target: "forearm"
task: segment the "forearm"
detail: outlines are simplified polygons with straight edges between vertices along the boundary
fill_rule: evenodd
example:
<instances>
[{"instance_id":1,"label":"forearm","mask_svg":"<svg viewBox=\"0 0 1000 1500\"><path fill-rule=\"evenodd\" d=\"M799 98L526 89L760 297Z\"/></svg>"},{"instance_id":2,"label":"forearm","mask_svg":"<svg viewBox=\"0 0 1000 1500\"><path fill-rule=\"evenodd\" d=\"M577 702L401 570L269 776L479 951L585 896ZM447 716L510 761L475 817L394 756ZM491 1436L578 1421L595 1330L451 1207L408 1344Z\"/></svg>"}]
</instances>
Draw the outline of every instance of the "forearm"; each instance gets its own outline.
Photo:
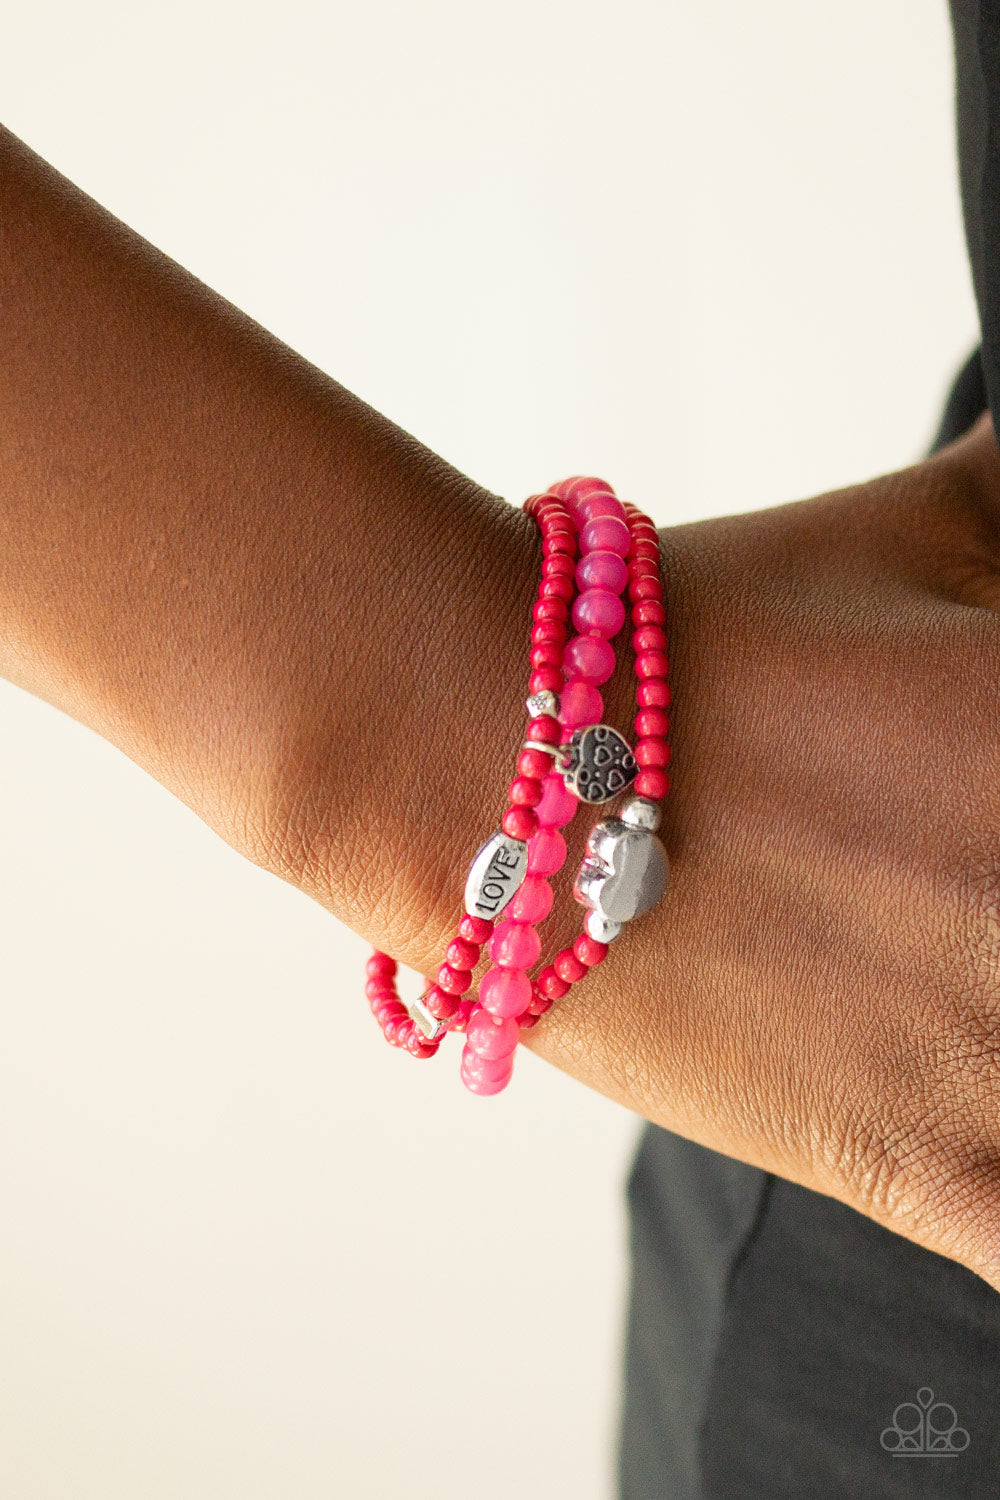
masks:
<instances>
[{"instance_id":1,"label":"forearm","mask_svg":"<svg viewBox=\"0 0 1000 1500\"><path fill-rule=\"evenodd\" d=\"M410 907L417 861L431 908L442 849L466 838L494 799L522 685L535 545L531 526L285 347L102 210L6 133L0 151L0 669L116 742L242 848L298 879L360 925L370 925L376 891Z\"/></svg>"}]
</instances>

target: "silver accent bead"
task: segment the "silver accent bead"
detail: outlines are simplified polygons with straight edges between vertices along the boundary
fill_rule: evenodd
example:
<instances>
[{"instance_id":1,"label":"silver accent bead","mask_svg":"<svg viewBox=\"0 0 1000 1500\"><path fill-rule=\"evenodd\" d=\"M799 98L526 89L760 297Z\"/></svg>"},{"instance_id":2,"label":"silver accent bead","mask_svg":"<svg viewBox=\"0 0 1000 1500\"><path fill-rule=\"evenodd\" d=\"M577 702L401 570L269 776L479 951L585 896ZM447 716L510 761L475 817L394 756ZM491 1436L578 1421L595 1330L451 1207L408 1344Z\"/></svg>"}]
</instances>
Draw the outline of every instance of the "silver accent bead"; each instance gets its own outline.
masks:
<instances>
[{"instance_id":1,"label":"silver accent bead","mask_svg":"<svg viewBox=\"0 0 1000 1500\"><path fill-rule=\"evenodd\" d=\"M613 727L597 723L575 731L565 748L566 758L563 773L567 788L582 801L593 804L602 803L627 790L638 774L638 766L628 742Z\"/></svg>"},{"instance_id":2,"label":"silver accent bead","mask_svg":"<svg viewBox=\"0 0 1000 1500\"><path fill-rule=\"evenodd\" d=\"M619 815L622 821L635 828L653 832L658 829L661 819L661 812L659 806L653 801L643 798L634 798L625 804Z\"/></svg>"},{"instance_id":3,"label":"silver accent bead","mask_svg":"<svg viewBox=\"0 0 1000 1500\"><path fill-rule=\"evenodd\" d=\"M469 870L464 897L465 910L468 915L494 920L506 907L523 881L527 872L527 843L498 831L480 847Z\"/></svg>"},{"instance_id":4,"label":"silver accent bead","mask_svg":"<svg viewBox=\"0 0 1000 1500\"><path fill-rule=\"evenodd\" d=\"M559 709L559 700L556 694L549 690L544 690L530 696L526 701L526 708L530 717L534 718L542 716L558 717Z\"/></svg>"},{"instance_id":5,"label":"silver accent bead","mask_svg":"<svg viewBox=\"0 0 1000 1500\"><path fill-rule=\"evenodd\" d=\"M611 942L618 937L621 931L621 924L606 917L596 910L589 910L585 919L584 928L588 935L595 940L606 944Z\"/></svg>"},{"instance_id":6,"label":"silver accent bead","mask_svg":"<svg viewBox=\"0 0 1000 1500\"><path fill-rule=\"evenodd\" d=\"M658 902L666 886L668 874L667 856L662 844L652 831L631 826L618 818L609 818L595 825L588 839L584 861L580 868L574 887L575 898L614 923L622 923L642 915Z\"/></svg>"},{"instance_id":7,"label":"silver accent bead","mask_svg":"<svg viewBox=\"0 0 1000 1500\"><path fill-rule=\"evenodd\" d=\"M424 997L422 996L408 1005L408 1011L418 1030L430 1041L436 1041L444 1034L447 1029L444 1023L432 1016L423 1003Z\"/></svg>"}]
</instances>

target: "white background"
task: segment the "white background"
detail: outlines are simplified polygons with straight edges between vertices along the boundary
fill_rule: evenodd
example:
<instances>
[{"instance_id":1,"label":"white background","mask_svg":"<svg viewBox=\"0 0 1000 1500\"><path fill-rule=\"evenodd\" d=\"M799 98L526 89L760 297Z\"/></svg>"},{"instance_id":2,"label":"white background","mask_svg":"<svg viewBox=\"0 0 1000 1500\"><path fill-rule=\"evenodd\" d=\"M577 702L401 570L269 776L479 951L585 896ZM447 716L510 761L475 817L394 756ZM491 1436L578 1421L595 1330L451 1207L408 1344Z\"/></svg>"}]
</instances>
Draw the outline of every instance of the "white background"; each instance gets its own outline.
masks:
<instances>
[{"instance_id":1,"label":"white background","mask_svg":"<svg viewBox=\"0 0 1000 1500\"><path fill-rule=\"evenodd\" d=\"M929 440L947 379L976 336L953 162L951 48L943 0L763 0L457 3L41 2L6 9L0 53L0 118L112 210L294 346L488 486L517 499L565 472L600 471L665 522L777 503L907 463ZM13 1500L323 1500L332 1495L420 1500L597 1500L610 1495L625 1268L622 1184L637 1122L526 1056L509 1096L486 1102L463 1095L452 1058L422 1068L383 1047L361 995L362 944L304 898L245 864L114 749L10 687L0 690L0 904L4 917L0 1042L0 1494Z\"/></svg>"}]
</instances>

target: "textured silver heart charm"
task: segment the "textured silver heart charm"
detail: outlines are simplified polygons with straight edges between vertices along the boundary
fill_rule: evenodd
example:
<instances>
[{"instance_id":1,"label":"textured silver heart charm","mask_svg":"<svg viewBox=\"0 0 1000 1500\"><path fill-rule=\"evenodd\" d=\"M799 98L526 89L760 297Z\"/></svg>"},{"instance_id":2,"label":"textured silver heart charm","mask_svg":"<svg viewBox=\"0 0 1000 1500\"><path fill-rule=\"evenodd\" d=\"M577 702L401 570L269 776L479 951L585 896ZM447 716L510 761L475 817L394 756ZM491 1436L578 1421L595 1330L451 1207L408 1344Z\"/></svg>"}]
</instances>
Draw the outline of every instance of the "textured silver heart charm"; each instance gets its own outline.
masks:
<instances>
[{"instance_id":1,"label":"textured silver heart charm","mask_svg":"<svg viewBox=\"0 0 1000 1500\"><path fill-rule=\"evenodd\" d=\"M632 784L638 772L637 763L628 742L609 725L597 724L576 731L563 749L561 767L566 785L582 801L593 804L602 803L624 791Z\"/></svg>"},{"instance_id":2,"label":"textured silver heart charm","mask_svg":"<svg viewBox=\"0 0 1000 1500\"><path fill-rule=\"evenodd\" d=\"M652 829L635 825L620 818L608 818L597 824L589 836L584 860L574 885L574 896L611 924L621 924L644 914L658 902L666 887L668 876L668 862L664 847Z\"/></svg>"}]
</instances>

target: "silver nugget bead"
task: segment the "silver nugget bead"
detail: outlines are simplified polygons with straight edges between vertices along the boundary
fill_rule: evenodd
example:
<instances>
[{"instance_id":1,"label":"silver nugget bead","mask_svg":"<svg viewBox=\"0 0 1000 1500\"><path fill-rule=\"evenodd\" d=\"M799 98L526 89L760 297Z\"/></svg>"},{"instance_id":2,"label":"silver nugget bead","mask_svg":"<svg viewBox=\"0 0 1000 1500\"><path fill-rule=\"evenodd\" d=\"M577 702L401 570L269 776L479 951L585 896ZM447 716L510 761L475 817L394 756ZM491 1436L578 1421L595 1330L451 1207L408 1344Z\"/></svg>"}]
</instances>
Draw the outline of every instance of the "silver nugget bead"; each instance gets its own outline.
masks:
<instances>
[{"instance_id":1,"label":"silver nugget bead","mask_svg":"<svg viewBox=\"0 0 1000 1500\"><path fill-rule=\"evenodd\" d=\"M531 718L545 716L558 717L559 709L559 700L556 694L549 690L544 690L530 696L526 701L526 709Z\"/></svg>"},{"instance_id":2,"label":"silver nugget bead","mask_svg":"<svg viewBox=\"0 0 1000 1500\"><path fill-rule=\"evenodd\" d=\"M622 924L614 921L595 910L590 910L585 918L584 925L587 934L596 941L607 944L619 936Z\"/></svg>"},{"instance_id":3,"label":"silver nugget bead","mask_svg":"<svg viewBox=\"0 0 1000 1500\"><path fill-rule=\"evenodd\" d=\"M574 887L575 898L614 923L623 923L643 915L659 900L666 886L668 875L668 865L665 850L656 835L648 830L632 826L613 816L595 825L588 839L584 861L579 870Z\"/></svg>"},{"instance_id":4,"label":"silver nugget bead","mask_svg":"<svg viewBox=\"0 0 1000 1500\"><path fill-rule=\"evenodd\" d=\"M653 832L658 829L661 819L661 813L658 804L645 798L634 798L625 804L619 815L622 821L633 827Z\"/></svg>"}]
</instances>

